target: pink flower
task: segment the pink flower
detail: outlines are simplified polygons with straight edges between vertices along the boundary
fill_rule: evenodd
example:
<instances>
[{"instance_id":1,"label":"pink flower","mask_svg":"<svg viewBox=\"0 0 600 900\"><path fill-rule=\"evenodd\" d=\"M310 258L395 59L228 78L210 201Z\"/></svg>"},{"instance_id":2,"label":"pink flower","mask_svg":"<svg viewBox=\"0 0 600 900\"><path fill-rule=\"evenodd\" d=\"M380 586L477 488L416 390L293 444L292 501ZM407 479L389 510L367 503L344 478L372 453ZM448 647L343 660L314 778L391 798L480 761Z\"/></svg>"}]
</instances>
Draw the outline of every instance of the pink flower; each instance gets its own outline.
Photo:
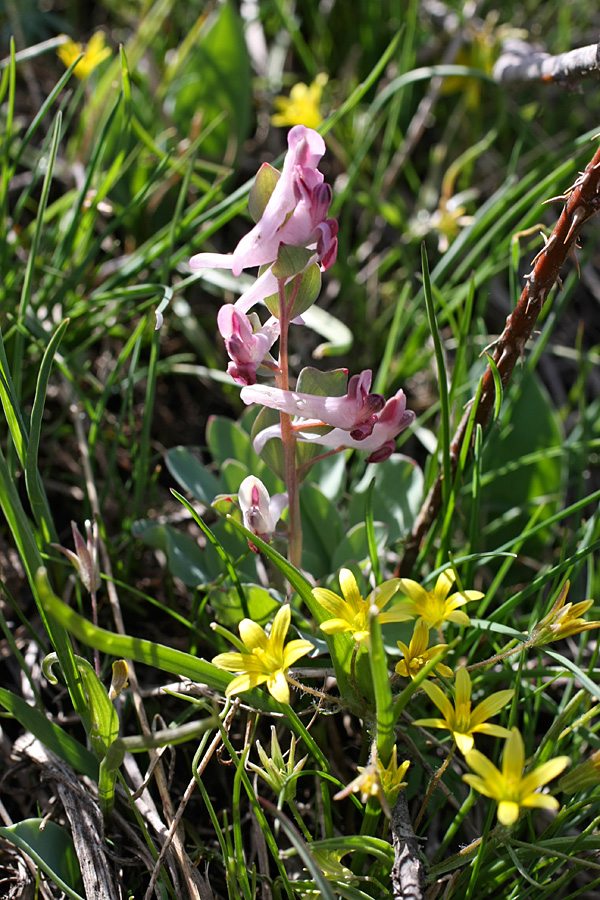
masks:
<instances>
[{"instance_id":1,"label":"pink flower","mask_svg":"<svg viewBox=\"0 0 600 900\"><path fill-rule=\"evenodd\" d=\"M300 424L293 423L297 441L317 444L335 449L348 448L370 452L367 462L381 462L389 458L395 449L395 437L413 423L415 416L414 412L406 409L406 398L403 391L399 390L396 395L387 402L380 414L374 416L374 422L370 422L367 429L359 427L349 432L337 426L323 435L309 430L323 423L309 420ZM267 441L276 437L281 438L281 425L274 425L259 432L254 441L255 452L260 455Z\"/></svg>"},{"instance_id":2,"label":"pink flower","mask_svg":"<svg viewBox=\"0 0 600 900\"><path fill-rule=\"evenodd\" d=\"M244 313L233 305L225 304L219 311L217 318L218 328L224 339L227 352L231 360L227 371L238 384L253 385L256 381L256 373L272 346L279 336L279 321L272 316L263 326L253 331L253 323ZM259 324L257 317L253 316Z\"/></svg>"},{"instance_id":3,"label":"pink flower","mask_svg":"<svg viewBox=\"0 0 600 900\"><path fill-rule=\"evenodd\" d=\"M312 262L318 261L323 272L334 263L337 252L337 220L326 218L331 201L331 188L324 183L324 177L317 167L326 149L324 140L317 132L299 124L288 132L288 149L281 172L260 219L251 231L242 238L232 254L201 253L192 257L190 264L192 269L213 268L230 268L235 276L239 276L243 269L270 264L276 261L281 243L315 250L315 257ZM277 280L268 269L251 288L241 296L236 305L246 313L254 303L277 292Z\"/></svg>"},{"instance_id":4,"label":"pink flower","mask_svg":"<svg viewBox=\"0 0 600 900\"><path fill-rule=\"evenodd\" d=\"M369 392L372 376L371 370L365 370L359 375L353 375L349 382L346 395L339 397L322 396L282 390L274 387L259 385L243 388L240 395L245 404L255 403L293 415L311 420L307 425L328 425L350 431L354 434L353 429L359 429L359 433L365 436L371 431L377 419L377 414L386 406L383 396Z\"/></svg>"},{"instance_id":5,"label":"pink flower","mask_svg":"<svg viewBox=\"0 0 600 900\"><path fill-rule=\"evenodd\" d=\"M250 475L241 483L238 493L238 500L242 514L244 526L264 541L269 542L281 515L288 503L287 493L277 494L271 497L264 485L257 477ZM249 542L250 548L256 551L255 547Z\"/></svg>"}]
</instances>

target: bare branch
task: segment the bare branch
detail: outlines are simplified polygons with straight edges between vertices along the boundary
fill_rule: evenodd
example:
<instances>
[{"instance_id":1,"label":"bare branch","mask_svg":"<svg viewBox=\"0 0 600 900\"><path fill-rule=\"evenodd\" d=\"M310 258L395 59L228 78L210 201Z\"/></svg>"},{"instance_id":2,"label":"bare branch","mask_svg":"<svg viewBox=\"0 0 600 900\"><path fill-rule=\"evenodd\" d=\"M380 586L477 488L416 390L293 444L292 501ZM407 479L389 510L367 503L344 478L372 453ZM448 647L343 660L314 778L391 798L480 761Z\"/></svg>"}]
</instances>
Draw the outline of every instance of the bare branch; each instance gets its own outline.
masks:
<instances>
[{"instance_id":1,"label":"bare branch","mask_svg":"<svg viewBox=\"0 0 600 900\"><path fill-rule=\"evenodd\" d=\"M526 277L526 285L514 310L507 318L504 330L494 345L492 357L498 369L503 387L509 384L516 362L522 358L525 343L532 335L538 316L551 289L559 277L560 269L569 257L574 258L578 238L584 224L600 210L600 146L585 170L565 192L561 199L566 200L562 213L550 237L536 258L531 272ZM426 498L405 546L405 551L396 573L405 576L410 575L422 541L442 506L442 474L440 473ZM494 378L489 364L483 376L482 394L475 415L475 425L480 424L485 427L490 419L495 399ZM471 402L467 407L453 437L450 447L451 475L455 475L471 412Z\"/></svg>"},{"instance_id":2,"label":"bare branch","mask_svg":"<svg viewBox=\"0 0 600 900\"><path fill-rule=\"evenodd\" d=\"M395 859L391 875L393 900L423 900L425 893L426 867L420 855L418 840L414 833L410 819L405 792L401 791L392 813L391 826Z\"/></svg>"},{"instance_id":3,"label":"bare branch","mask_svg":"<svg viewBox=\"0 0 600 900\"><path fill-rule=\"evenodd\" d=\"M529 43L519 40L511 39L505 42L502 54L494 66L493 77L497 83L503 84L536 81L558 83L566 87L578 87L581 80L588 77L600 78L600 43L576 49L554 56L544 52L536 51Z\"/></svg>"}]
</instances>

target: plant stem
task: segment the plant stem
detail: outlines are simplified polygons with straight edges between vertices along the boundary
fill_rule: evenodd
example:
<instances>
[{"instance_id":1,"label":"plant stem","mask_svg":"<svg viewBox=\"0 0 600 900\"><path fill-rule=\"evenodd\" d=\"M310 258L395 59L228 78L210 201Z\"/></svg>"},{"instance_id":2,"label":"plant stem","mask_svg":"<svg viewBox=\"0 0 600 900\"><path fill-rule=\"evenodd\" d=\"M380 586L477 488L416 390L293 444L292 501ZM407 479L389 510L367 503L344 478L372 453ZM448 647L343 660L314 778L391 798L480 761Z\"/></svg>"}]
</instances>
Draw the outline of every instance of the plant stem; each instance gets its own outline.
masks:
<instances>
[{"instance_id":1,"label":"plant stem","mask_svg":"<svg viewBox=\"0 0 600 900\"><path fill-rule=\"evenodd\" d=\"M281 412L280 416L285 472L285 479L288 497L289 515L288 561L297 568L301 569L302 545L302 535L299 500L299 485L296 466L296 439L292 427L292 420L289 414ZM285 298L285 279L278 279L280 335L279 352L279 365L280 371L276 379L277 387L285 391L289 391L289 369L288 336L290 320L290 313L302 278L297 277L289 302Z\"/></svg>"}]
</instances>

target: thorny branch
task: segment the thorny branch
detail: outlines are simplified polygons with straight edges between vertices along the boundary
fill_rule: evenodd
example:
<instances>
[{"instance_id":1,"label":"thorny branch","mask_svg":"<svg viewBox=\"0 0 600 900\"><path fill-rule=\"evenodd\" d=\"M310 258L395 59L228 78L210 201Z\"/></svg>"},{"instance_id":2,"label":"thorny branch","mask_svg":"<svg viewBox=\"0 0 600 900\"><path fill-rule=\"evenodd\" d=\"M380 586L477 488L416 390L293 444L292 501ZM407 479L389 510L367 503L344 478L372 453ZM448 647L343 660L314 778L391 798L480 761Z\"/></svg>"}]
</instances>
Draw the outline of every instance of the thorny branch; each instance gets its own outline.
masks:
<instances>
[{"instance_id":1,"label":"thorny branch","mask_svg":"<svg viewBox=\"0 0 600 900\"><path fill-rule=\"evenodd\" d=\"M582 79L590 76L600 78L600 44L579 48L554 56L544 52L537 52L531 45L524 41L512 39L505 42L502 54L497 61L493 70L493 77L496 82L501 84L537 81L557 83L569 88L579 87L579 83Z\"/></svg>"},{"instance_id":2,"label":"thorny branch","mask_svg":"<svg viewBox=\"0 0 600 900\"><path fill-rule=\"evenodd\" d=\"M551 289L559 277L560 269L569 257L573 257L577 266L575 252L578 238L584 224L600 210L600 146L584 172L580 174L573 185L560 196L551 199L566 201L559 219L550 237L533 262L533 269L526 277L526 285L514 310L507 318L504 330L495 344L492 357L498 369L503 388L509 384L516 362L522 357L526 341L531 337L536 322ZM408 539L397 572L403 576L410 575L422 541L442 506L442 474L440 473L431 488ZM494 378L489 364L483 376L482 394L475 415L475 423L485 427L490 420L495 398ZM467 406L450 444L451 476L455 476L473 401Z\"/></svg>"}]
</instances>

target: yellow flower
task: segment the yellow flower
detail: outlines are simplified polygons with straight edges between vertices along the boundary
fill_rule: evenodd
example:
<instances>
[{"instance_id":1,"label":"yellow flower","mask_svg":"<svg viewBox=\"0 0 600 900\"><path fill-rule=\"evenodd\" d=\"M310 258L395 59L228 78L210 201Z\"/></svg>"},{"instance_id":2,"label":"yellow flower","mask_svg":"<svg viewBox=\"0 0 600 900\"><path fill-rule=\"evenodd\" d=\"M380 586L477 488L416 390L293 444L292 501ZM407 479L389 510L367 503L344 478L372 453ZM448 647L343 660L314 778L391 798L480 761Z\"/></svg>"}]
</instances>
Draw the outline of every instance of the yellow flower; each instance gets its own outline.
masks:
<instances>
[{"instance_id":1,"label":"yellow flower","mask_svg":"<svg viewBox=\"0 0 600 900\"><path fill-rule=\"evenodd\" d=\"M111 50L105 46L105 40L103 31L97 31L92 36L85 47L80 44L69 39L57 49L58 55L67 68L83 53L84 55L75 68L73 73L81 80L86 79L98 65L111 55Z\"/></svg>"},{"instance_id":2,"label":"yellow flower","mask_svg":"<svg viewBox=\"0 0 600 900\"><path fill-rule=\"evenodd\" d=\"M400 649L404 655L404 659L398 662L395 668L396 672L404 677L414 678L430 659L447 648L447 644L439 644L428 648L429 638L429 629L423 619L418 619L408 648L402 641L397 642ZM446 677L452 677L453 673L452 669L439 662L434 671ZM434 675L433 671L429 674Z\"/></svg>"},{"instance_id":3,"label":"yellow flower","mask_svg":"<svg viewBox=\"0 0 600 900\"><path fill-rule=\"evenodd\" d=\"M303 639L292 640L284 647L284 642L290 623L291 615L289 604L281 606L275 617L268 637L264 629L250 619L243 619L239 625L240 637L248 653L220 653L211 661L215 666L229 672L241 672L226 688L226 696L243 692L266 682L268 691L279 702L289 704L290 698L287 674L289 667L313 648L313 644Z\"/></svg>"},{"instance_id":4,"label":"yellow flower","mask_svg":"<svg viewBox=\"0 0 600 900\"><path fill-rule=\"evenodd\" d=\"M365 598L361 597L355 577L349 569L341 568L339 575L339 580L343 598L326 588L315 588L312 592L317 600L332 617L320 625L321 629L327 634L332 634L350 631L356 643L369 643L369 611L371 606L376 605L380 611L398 590L400 579L395 578L385 582L375 589ZM390 611L379 616L380 622L396 622L409 620L412 616L404 611L397 613L397 607L393 607Z\"/></svg>"},{"instance_id":5,"label":"yellow flower","mask_svg":"<svg viewBox=\"0 0 600 900\"><path fill-rule=\"evenodd\" d=\"M531 635L531 645L538 646L562 639L584 631L600 627L600 621L587 621L580 617L595 603L591 599L573 604L570 602L565 605L570 585L570 581L566 581L557 599L547 615L533 627Z\"/></svg>"},{"instance_id":6,"label":"yellow flower","mask_svg":"<svg viewBox=\"0 0 600 900\"><path fill-rule=\"evenodd\" d=\"M455 694L455 703L454 707L439 687L428 682L423 682L422 687L434 704L438 707L444 718L429 718L416 720L414 724L444 729L450 731L459 750L464 754L472 749L474 742L473 733L482 733L505 737L511 733L507 729L498 725L487 723L487 719L497 714L512 698L515 691L511 689L500 691L490 695L471 711L471 681L467 668L461 667L456 671Z\"/></svg>"},{"instance_id":7,"label":"yellow flower","mask_svg":"<svg viewBox=\"0 0 600 900\"><path fill-rule=\"evenodd\" d=\"M323 120L319 107L321 100L323 88L329 77L321 72L309 86L303 83L297 83L292 87L289 98L282 96L275 98L273 106L280 111L272 116L271 121L273 125L285 127L301 124L314 129L318 128Z\"/></svg>"},{"instance_id":8,"label":"yellow flower","mask_svg":"<svg viewBox=\"0 0 600 900\"><path fill-rule=\"evenodd\" d=\"M410 760L403 761L398 767L397 758L397 746L394 745L388 766L383 767L378 757L377 762L381 784L387 803L392 808L395 804L399 793L401 789L406 787L407 783L403 779L410 765Z\"/></svg>"},{"instance_id":9,"label":"yellow flower","mask_svg":"<svg viewBox=\"0 0 600 900\"><path fill-rule=\"evenodd\" d=\"M502 762L502 772L482 754L476 750L472 750L466 754L466 761L475 774L464 775L463 780L480 793L497 801L498 805L497 815L500 823L508 827L517 821L521 807L533 807L558 810L559 804L555 798L545 794L536 793L537 789L556 777L561 773L570 761L569 756L561 756L550 760L528 774L523 775L524 759L524 747L521 735L517 728L513 727L506 742Z\"/></svg>"},{"instance_id":10,"label":"yellow flower","mask_svg":"<svg viewBox=\"0 0 600 900\"><path fill-rule=\"evenodd\" d=\"M377 797L386 815L391 816L390 808L395 804L399 793L407 784L403 779L410 764L410 760L405 760L398 767L397 758L397 748L395 744L388 766L384 767L377 755L376 750L372 751L371 763L365 767L357 767L359 775L341 791L334 795L334 799L343 799L351 793L361 792L361 803L367 803L369 797Z\"/></svg>"},{"instance_id":11,"label":"yellow flower","mask_svg":"<svg viewBox=\"0 0 600 900\"><path fill-rule=\"evenodd\" d=\"M410 598L398 605L411 616L416 616L423 620L428 628L438 628L446 621L451 621L457 624L467 626L471 624L467 614L458 608L468 602L484 598L484 593L472 590L456 592L448 597L449 592L455 580L453 569L447 569L440 574L433 590L427 591L415 581L403 578L398 579L400 591Z\"/></svg>"}]
</instances>

